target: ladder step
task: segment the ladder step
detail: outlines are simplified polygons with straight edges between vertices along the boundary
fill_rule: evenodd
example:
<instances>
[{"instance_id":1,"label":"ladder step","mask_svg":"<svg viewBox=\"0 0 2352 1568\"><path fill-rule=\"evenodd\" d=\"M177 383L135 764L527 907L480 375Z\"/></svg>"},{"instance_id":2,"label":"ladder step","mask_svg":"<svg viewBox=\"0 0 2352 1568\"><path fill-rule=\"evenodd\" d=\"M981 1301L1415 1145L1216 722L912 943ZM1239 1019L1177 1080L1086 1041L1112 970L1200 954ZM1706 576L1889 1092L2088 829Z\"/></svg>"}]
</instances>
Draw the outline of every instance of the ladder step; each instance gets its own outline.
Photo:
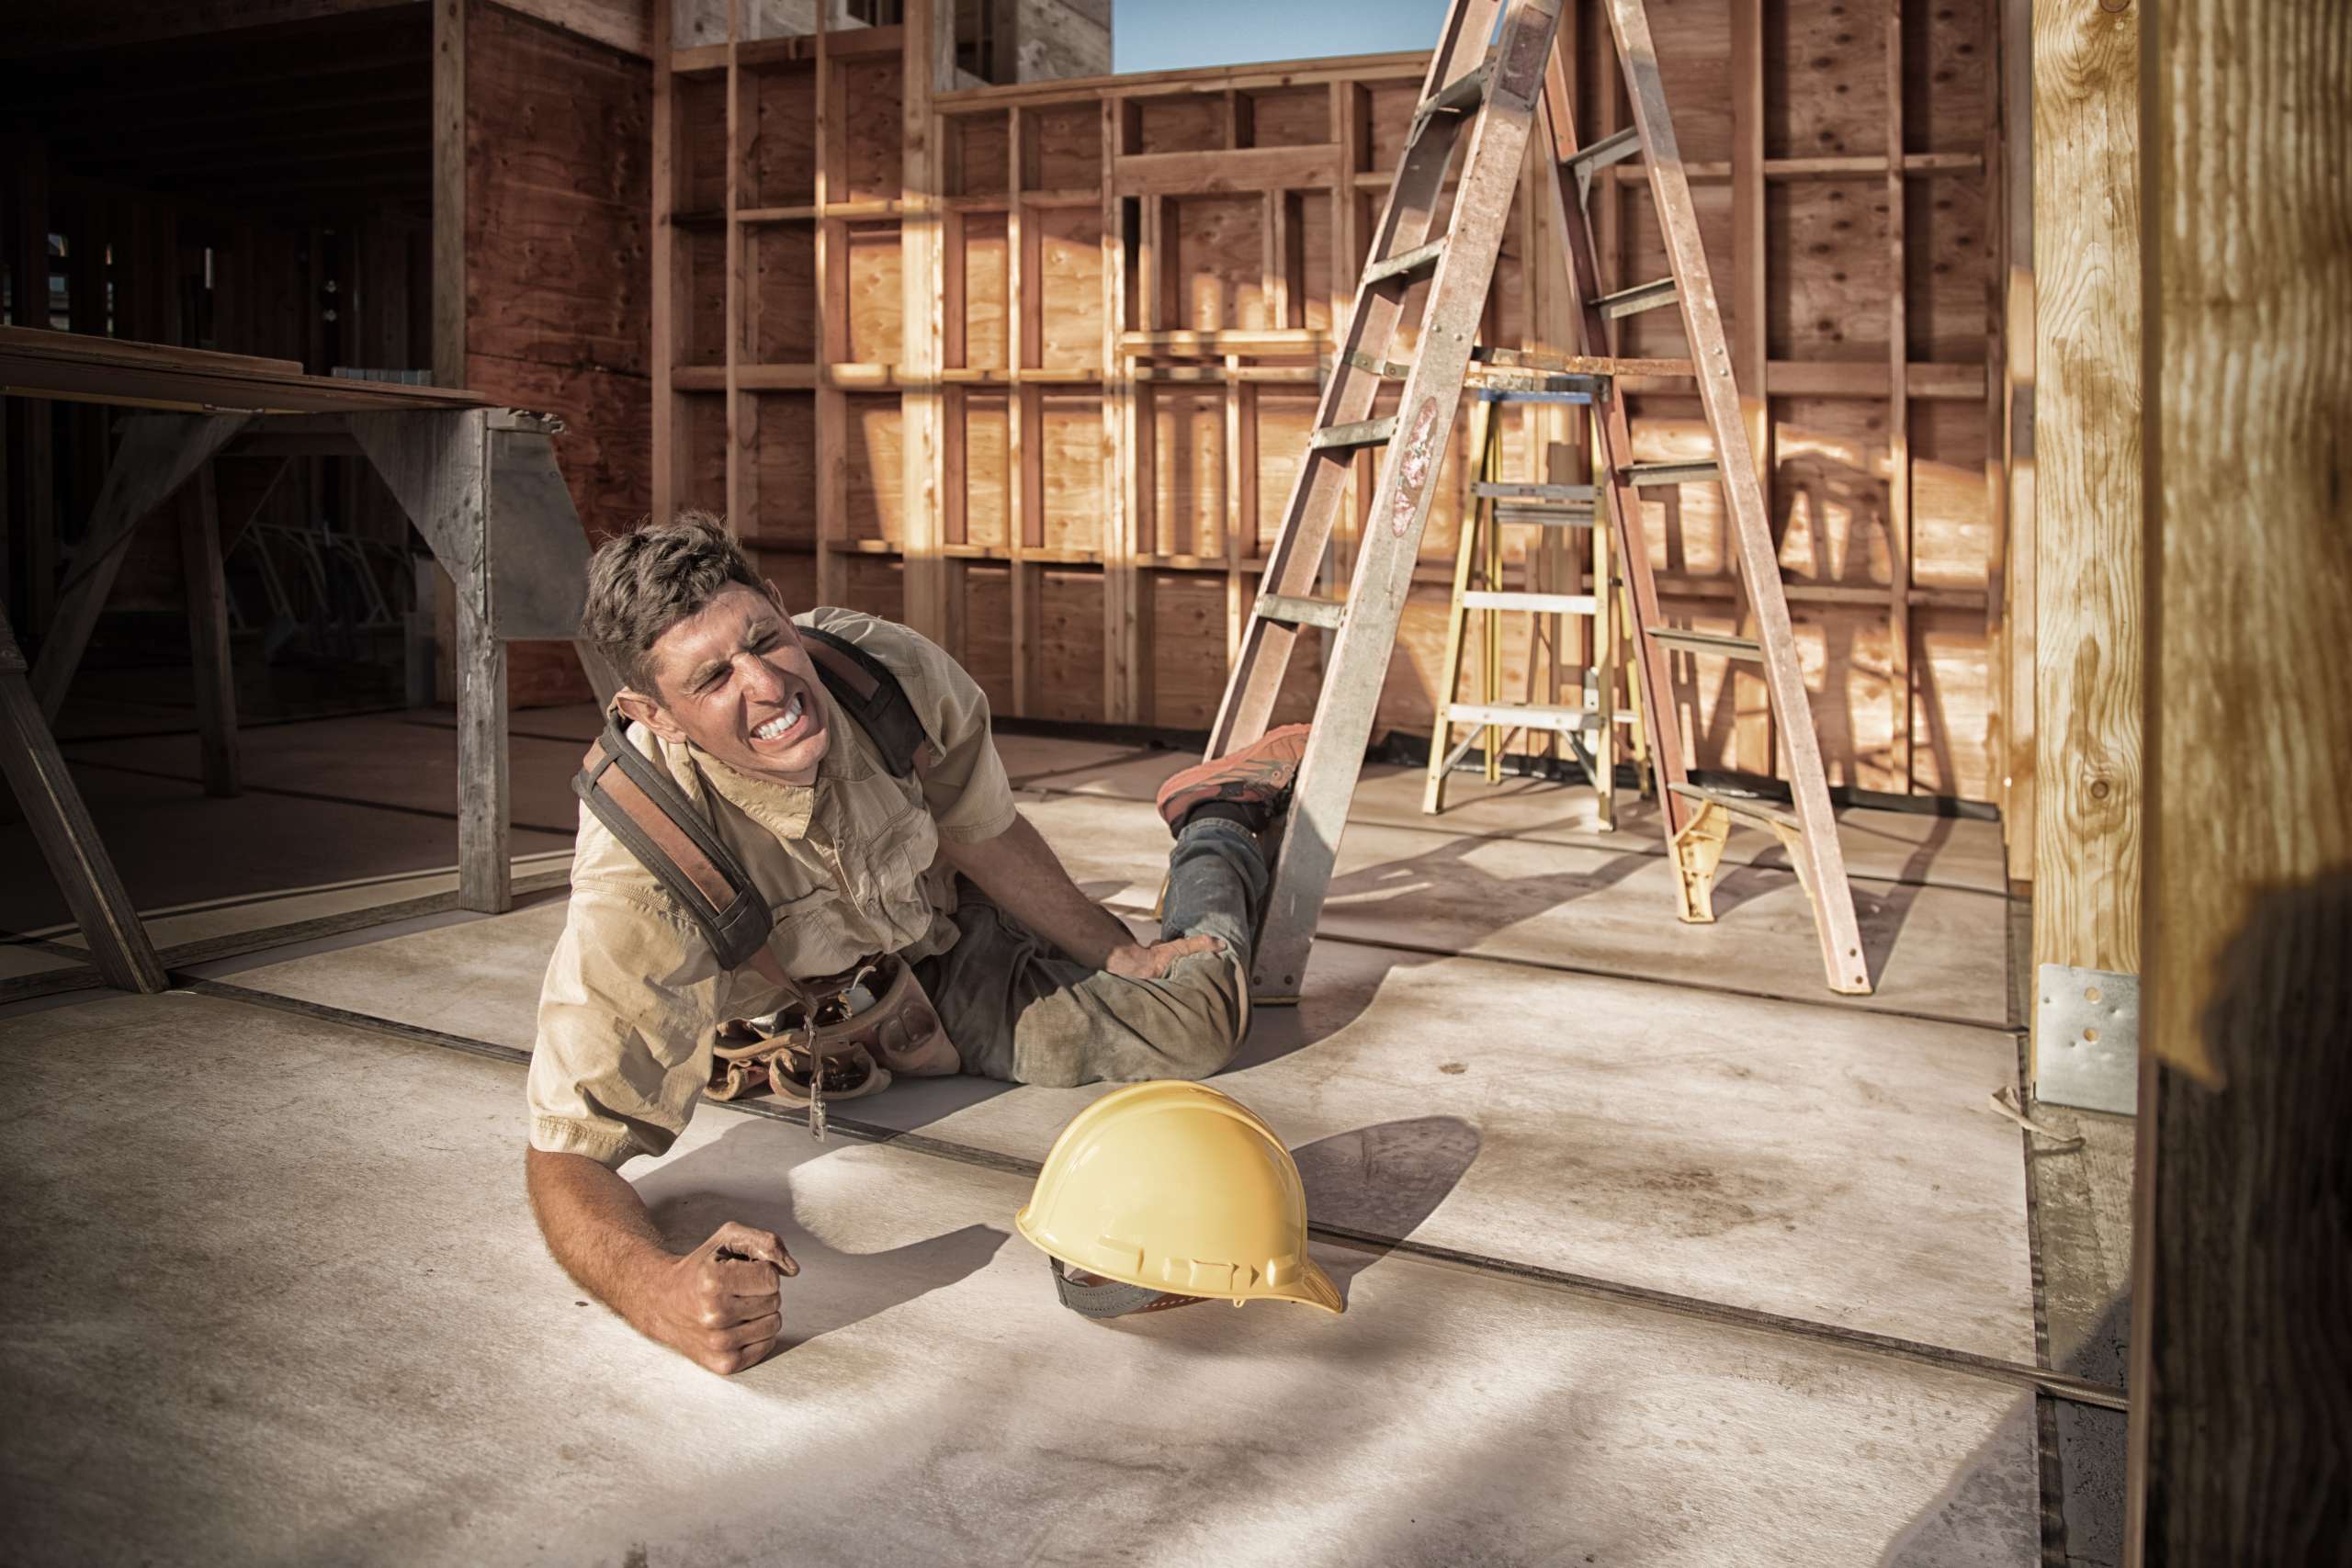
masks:
<instances>
[{"instance_id":1,"label":"ladder step","mask_svg":"<svg viewBox=\"0 0 2352 1568\"><path fill-rule=\"evenodd\" d=\"M1600 141L1580 148L1563 162L1569 167L1584 173L1610 165L1633 156L1641 150L1638 127L1629 126Z\"/></svg>"},{"instance_id":2,"label":"ladder step","mask_svg":"<svg viewBox=\"0 0 2352 1568\"><path fill-rule=\"evenodd\" d=\"M1636 488L1673 486L1688 482L1712 481L1720 478L1719 466L1713 459L1704 460L1629 464L1621 471L1627 483Z\"/></svg>"},{"instance_id":3,"label":"ladder step","mask_svg":"<svg viewBox=\"0 0 2352 1568\"><path fill-rule=\"evenodd\" d=\"M1400 381L1406 378L1411 367L1409 364L1386 360L1363 354L1360 351L1350 351L1343 355L1345 362L1352 367L1385 379Z\"/></svg>"},{"instance_id":4,"label":"ladder step","mask_svg":"<svg viewBox=\"0 0 2352 1568\"><path fill-rule=\"evenodd\" d=\"M1461 594L1460 603L1464 608L1568 614L1589 616L1597 614L1597 601L1593 595L1508 591L1469 590Z\"/></svg>"},{"instance_id":5,"label":"ladder step","mask_svg":"<svg viewBox=\"0 0 2352 1568\"><path fill-rule=\"evenodd\" d=\"M1433 270L1446 245L1445 238L1442 237L1412 249L1368 265L1362 277L1363 286L1369 287L1396 278Z\"/></svg>"},{"instance_id":6,"label":"ladder step","mask_svg":"<svg viewBox=\"0 0 2352 1568\"><path fill-rule=\"evenodd\" d=\"M1676 279L1668 277L1634 286L1601 297L1594 303L1605 319L1617 319L1674 304L1679 296Z\"/></svg>"},{"instance_id":7,"label":"ladder step","mask_svg":"<svg viewBox=\"0 0 2352 1568\"><path fill-rule=\"evenodd\" d=\"M1687 799L1717 805L1734 818L1770 828L1802 833L1802 824L1797 817L1771 803L1753 797L1730 794L1687 783L1670 785L1673 793Z\"/></svg>"},{"instance_id":8,"label":"ladder step","mask_svg":"<svg viewBox=\"0 0 2352 1568\"><path fill-rule=\"evenodd\" d=\"M1608 378L1599 375L1552 373L1537 370L1511 369L1474 363L1465 373L1464 387L1479 389L1481 396L1497 402L1532 400L1597 401L1608 395Z\"/></svg>"},{"instance_id":9,"label":"ladder step","mask_svg":"<svg viewBox=\"0 0 2352 1568\"><path fill-rule=\"evenodd\" d=\"M1583 529L1595 526L1597 513L1593 507L1567 508L1507 503L1498 503L1494 513L1494 522L1498 525Z\"/></svg>"},{"instance_id":10,"label":"ladder step","mask_svg":"<svg viewBox=\"0 0 2352 1568\"><path fill-rule=\"evenodd\" d=\"M1589 506L1599 499L1598 487L1589 484L1546 484L1479 480L1472 483L1473 497L1527 502L1549 502Z\"/></svg>"},{"instance_id":11,"label":"ladder step","mask_svg":"<svg viewBox=\"0 0 2352 1568\"><path fill-rule=\"evenodd\" d=\"M1396 423L1396 415L1385 418L1317 429L1309 434L1309 449L1341 449L1375 445L1388 441L1393 435Z\"/></svg>"},{"instance_id":12,"label":"ladder step","mask_svg":"<svg viewBox=\"0 0 2352 1568\"><path fill-rule=\"evenodd\" d=\"M1255 613L1260 618L1295 626L1314 626L1336 630L1341 626L1346 617L1346 606L1341 603L1313 598L1261 593L1255 604Z\"/></svg>"},{"instance_id":13,"label":"ladder step","mask_svg":"<svg viewBox=\"0 0 2352 1568\"><path fill-rule=\"evenodd\" d=\"M1440 113L1459 112L1470 108L1483 100L1490 71L1490 65L1484 63L1445 85L1416 107L1414 118L1418 122Z\"/></svg>"},{"instance_id":14,"label":"ladder step","mask_svg":"<svg viewBox=\"0 0 2352 1568\"><path fill-rule=\"evenodd\" d=\"M1507 728L1522 728L1564 732L1580 731L1600 728L1599 714L1581 707L1448 703L1444 714L1450 723L1470 725L1493 725Z\"/></svg>"},{"instance_id":15,"label":"ladder step","mask_svg":"<svg viewBox=\"0 0 2352 1568\"><path fill-rule=\"evenodd\" d=\"M1761 661L1764 656L1761 644L1755 639L1684 628L1660 626L1648 629L1650 640L1668 647L1734 658Z\"/></svg>"}]
</instances>

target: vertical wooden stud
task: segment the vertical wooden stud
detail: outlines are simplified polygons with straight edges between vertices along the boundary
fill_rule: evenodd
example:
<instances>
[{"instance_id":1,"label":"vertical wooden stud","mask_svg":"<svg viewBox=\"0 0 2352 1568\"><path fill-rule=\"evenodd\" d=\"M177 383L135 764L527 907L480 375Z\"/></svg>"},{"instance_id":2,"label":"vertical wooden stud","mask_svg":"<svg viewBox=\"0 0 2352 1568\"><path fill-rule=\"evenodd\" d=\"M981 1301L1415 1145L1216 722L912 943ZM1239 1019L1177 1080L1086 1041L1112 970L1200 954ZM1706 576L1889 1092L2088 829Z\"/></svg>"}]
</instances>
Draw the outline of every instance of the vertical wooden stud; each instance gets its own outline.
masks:
<instances>
[{"instance_id":1,"label":"vertical wooden stud","mask_svg":"<svg viewBox=\"0 0 2352 1568\"><path fill-rule=\"evenodd\" d=\"M240 794L236 708L222 557L223 553L213 463L200 463L178 500L181 555L189 622L203 786L208 796L229 797Z\"/></svg>"},{"instance_id":2,"label":"vertical wooden stud","mask_svg":"<svg viewBox=\"0 0 2352 1568\"><path fill-rule=\"evenodd\" d=\"M1913 692L1910 602L1912 539L1911 471L1908 434L1907 342L1903 40L1903 0L1884 0L1887 160L1885 186L1890 255L1888 456L1888 536L1890 564L1890 686L1893 705L1890 764L1898 792L1908 794L1916 787L1912 765Z\"/></svg>"},{"instance_id":3,"label":"vertical wooden stud","mask_svg":"<svg viewBox=\"0 0 2352 1568\"><path fill-rule=\"evenodd\" d=\"M1732 145L1731 309L1734 371L1768 517L1774 513L1775 431L1770 410L1767 336L1769 288L1766 193L1764 175L1764 98L1763 0L1729 0L1731 33ZM1769 776L1777 770L1770 704L1763 699L1762 683L1733 661L1724 678L1736 695L1753 690L1758 696L1752 710L1736 716L1733 755L1737 768ZM1757 635L1745 584L1741 587L1739 635Z\"/></svg>"}]
</instances>

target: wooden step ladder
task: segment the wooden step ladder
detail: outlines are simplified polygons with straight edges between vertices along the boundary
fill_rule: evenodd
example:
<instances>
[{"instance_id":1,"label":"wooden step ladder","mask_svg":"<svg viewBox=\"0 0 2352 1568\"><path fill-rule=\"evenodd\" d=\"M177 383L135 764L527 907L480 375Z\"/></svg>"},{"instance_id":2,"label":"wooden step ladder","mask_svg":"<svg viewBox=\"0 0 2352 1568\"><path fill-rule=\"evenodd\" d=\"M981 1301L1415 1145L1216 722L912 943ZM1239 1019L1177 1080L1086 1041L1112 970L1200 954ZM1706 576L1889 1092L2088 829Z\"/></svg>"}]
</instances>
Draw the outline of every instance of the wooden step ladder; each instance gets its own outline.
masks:
<instances>
[{"instance_id":1,"label":"wooden step ladder","mask_svg":"<svg viewBox=\"0 0 2352 1568\"><path fill-rule=\"evenodd\" d=\"M1870 986L1771 541L1714 297L1640 0L1605 0L1634 109L1634 126L1587 149L1577 143L1572 99L1556 52L1559 0L1452 0L1341 343L1205 754L1219 757L1262 736L1301 631L1332 633L1321 692L1281 840L1250 980L1259 1001L1295 1000L1363 757L1441 467L1465 385L1552 391L1557 378L1667 372L1695 378L1716 446L1778 729L1789 760L1795 807L1785 837L1812 904L1831 987L1866 993ZM1639 528L1638 490L1718 477L1718 463L1636 464L1621 397L1599 401L1605 468L1597 489L1607 498L1637 627L1644 716L1687 919L1702 919L1733 812L1750 804L1690 786L1680 755L1660 647L1692 636L1665 627ZM1474 367L1473 346L1530 133L1540 114L1555 175L1553 221L1575 271L1582 355L1487 351ZM1643 153L1673 271L1672 278L1603 296L1581 195L1596 167ZM1385 447L1345 600L1313 593L1356 450ZM1693 355L1689 363L1629 362L1607 357L1610 319L1670 302L1680 309ZM1403 365L1389 361L1409 287L1430 279L1413 355ZM1467 141L1447 232L1430 235L1455 150ZM1382 391L1401 381L1392 414L1375 414Z\"/></svg>"}]
</instances>

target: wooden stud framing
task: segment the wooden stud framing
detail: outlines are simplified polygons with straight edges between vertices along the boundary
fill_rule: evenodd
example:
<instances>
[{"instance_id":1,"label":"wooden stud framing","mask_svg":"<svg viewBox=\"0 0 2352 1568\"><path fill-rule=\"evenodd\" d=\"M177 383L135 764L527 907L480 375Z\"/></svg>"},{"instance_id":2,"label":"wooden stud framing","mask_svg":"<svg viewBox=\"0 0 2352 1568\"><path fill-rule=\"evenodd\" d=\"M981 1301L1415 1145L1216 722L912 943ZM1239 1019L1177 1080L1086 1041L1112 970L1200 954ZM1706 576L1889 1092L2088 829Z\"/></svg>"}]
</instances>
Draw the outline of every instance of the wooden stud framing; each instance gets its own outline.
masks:
<instances>
[{"instance_id":1,"label":"wooden stud framing","mask_svg":"<svg viewBox=\"0 0 2352 1568\"><path fill-rule=\"evenodd\" d=\"M747 81L763 71L814 71L813 189L736 212L751 225L806 224L814 238L810 364L763 363L745 339L732 385L744 408L729 468L811 471L816 521L784 548L814 551L814 598L895 614L962 652L986 645L1003 712L1180 727L1189 698L1167 673L1231 655L1262 558L1262 512L1282 495L1362 259L1367 217L1387 187L1423 54L1385 55L929 92L922 64L944 51L945 17L911 0L902 26L833 24L812 37L737 40L733 67L746 84L738 135L756 139ZM1909 780L1911 728L1943 724L1926 678L1952 626L2015 606L2028 569L2012 553L1994 585L1954 578L1951 553L1973 525L1946 473L1922 479L1954 404L2010 395L1999 367L1934 329L1928 283L1896 299L1900 245L1920 250L1915 277L1950 258L1956 220L1939 231L1919 193L1991 175L1999 143L1948 131L1894 0L1873 6L1886 25L1838 61L1842 84L1892 111L1838 145L1778 140L1791 62L1769 45L1781 7L1815 0L1724 0L1718 16L1656 17L1669 96L1730 103L1687 167L1713 234L1729 200L1729 261L1718 253L1746 428L1775 523L1830 531L1853 567L1783 566L1805 637L1875 624L1895 633L1895 689L1857 673L1879 644L1838 643L1816 701L1845 710L1823 734L1834 780ZM688 486L694 412L729 394L720 356L691 364L678 325L695 306L681 279L691 221L657 250L656 330L671 346L658 355L657 476ZM1697 735L1753 671L1709 667L1677 688L1698 765L1779 771L1770 705ZM1605 288L1654 275L1656 241L1638 161L1602 170L1592 195ZM1750 614L1706 528L1671 521L1668 540L1656 579L1676 608L1738 624ZM1548 235L1521 239L1522 284L1486 323L1501 343L1555 347L1567 303L1548 291ZM1825 188L1885 192L1888 242L1854 234L1830 261L1787 239ZM1582 464L1580 415L1510 410L1509 464ZM1451 494L1414 569L1405 657L1433 659L1424 608L1449 577ZM1159 514L1171 474L1155 446L1196 419L1200 539ZM1809 287L1807 310L1870 323L1868 355L1829 353L1784 324ZM1637 440L1672 441L1678 384L1625 377ZM673 107L729 67L727 45L673 51L662 73ZM1626 123L1615 61L1580 36L1588 90L1608 130ZM1956 784L1919 758L1918 786L1986 796L1993 741L1968 740ZM1879 485L1880 501L1849 503L1805 467L1825 444ZM679 165L710 110L679 110L655 204L684 202ZM1368 458L1334 530L1324 577L1351 570ZM1510 680L1550 693L1562 649L1512 645ZM1556 541L1507 563L1515 580L1572 587ZM1419 732L1427 711L1423 687L1397 681L1381 724ZM889 321L872 296L876 234L898 233ZM866 68L895 60L905 73L896 103L876 104ZM2014 706L2011 695L1966 693L1956 723ZM808 412L770 431L755 414L786 392ZM1673 333L1643 327L1629 353L1671 358ZM1660 516L1710 504L1648 496L1653 540ZM981 357L1001 290L1004 359ZM2000 449L1986 456L1987 483L2018 483ZM888 170L895 152L902 176L895 192L850 168ZM865 345L875 329L897 334L887 364ZM1878 525L1901 569L1880 578ZM2016 773L2016 717L2000 721ZM796 440L815 461L779 457Z\"/></svg>"}]
</instances>

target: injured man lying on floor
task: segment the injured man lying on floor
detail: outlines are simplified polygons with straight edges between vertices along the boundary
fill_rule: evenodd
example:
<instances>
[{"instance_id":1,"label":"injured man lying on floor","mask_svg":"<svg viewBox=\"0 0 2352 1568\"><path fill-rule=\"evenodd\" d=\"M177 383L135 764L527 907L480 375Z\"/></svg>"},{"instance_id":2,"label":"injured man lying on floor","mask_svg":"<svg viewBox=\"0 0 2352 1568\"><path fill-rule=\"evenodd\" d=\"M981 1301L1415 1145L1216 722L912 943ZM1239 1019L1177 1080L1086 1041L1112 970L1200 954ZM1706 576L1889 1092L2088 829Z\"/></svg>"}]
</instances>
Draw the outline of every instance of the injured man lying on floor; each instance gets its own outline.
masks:
<instances>
[{"instance_id":1,"label":"injured man lying on floor","mask_svg":"<svg viewBox=\"0 0 2352 1568\"><path fill-rule=\"evenodd\" d=\"M1158 802L1175 836L1159 942L1146 944L1081 891L1013 800L979 686L942 649L905 626L840 608L792 612L717 520L690 513L604 543L592 562L584 629L626 682L577 785L583 799L566 926L546 974L529 1080L529 1198L550 1250L575 1280L649 1337L721 1373L758 1362L780 1335L778 1279L797 1270L776 1236L730 1222L685 1255L670 1252L620 1165L668 1151L703 1097L772 1090L822 1122L825 1101L884 1089L894 1076L963 1073L1035 1084L1206 1077L1232 1059L1246 1028L1252 926L1270 874L1264 836L1283 807L1306 734L1298 725L1169 780Z\"/></svg>"}]
</instances>

